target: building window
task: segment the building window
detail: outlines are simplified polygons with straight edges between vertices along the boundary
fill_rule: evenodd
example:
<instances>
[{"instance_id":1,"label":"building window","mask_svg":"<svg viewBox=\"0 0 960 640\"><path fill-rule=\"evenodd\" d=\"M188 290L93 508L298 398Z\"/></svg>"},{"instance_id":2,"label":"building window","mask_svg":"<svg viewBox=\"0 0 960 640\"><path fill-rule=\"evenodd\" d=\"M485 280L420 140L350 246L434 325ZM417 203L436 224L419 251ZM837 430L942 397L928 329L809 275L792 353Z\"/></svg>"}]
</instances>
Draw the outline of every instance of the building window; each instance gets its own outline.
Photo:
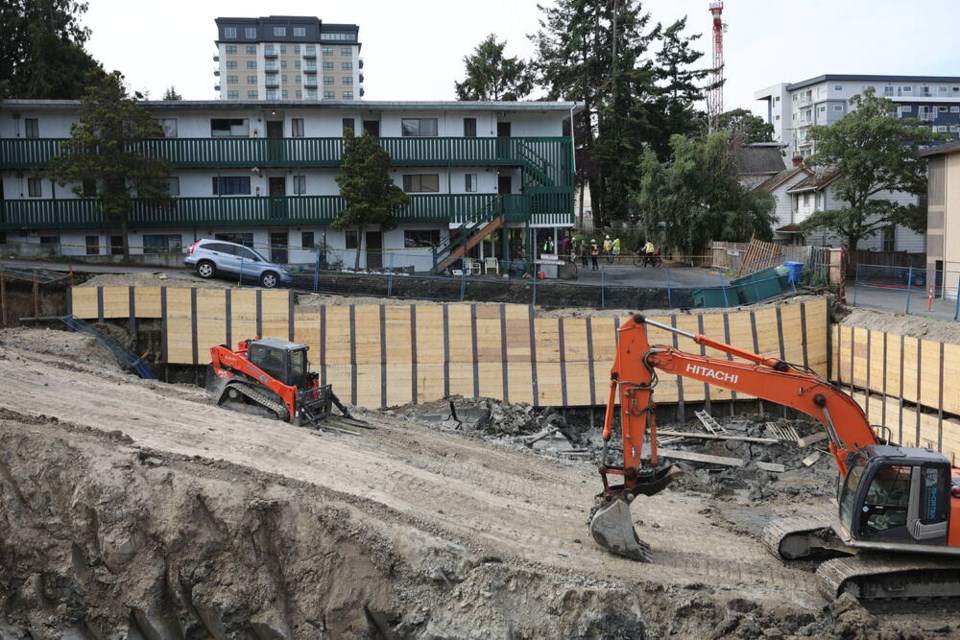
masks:
<instances>
[{"instance_id":1,"label":"building window","mask_svg":"<svg viewBox=\"0 0 960 640\"><path fill-rule=\"evenodd\" d=\"M239 99L239 91L237 90L228 90L227 95L228 99Z\"/></svg>"},{"instance_id":2,"label":"building window","mask_svg":"<svg viewBox=\"0 0 960 640\"><path fill-rule=\"evenodd\" d=\"M110 255L123 255L123 236L117 235L112 235L109 237L110 249Z\"/></svg>"},{"instance_id":3,"label":"building window","mask_svg":"<svg viewBox=\"0 0 960 640\"><path fill-rule=\"evenodd\" d=\"M476 192L478 180L477 179L477 174L465 174L465 192Z\"/></svg>"},{"instance_id":4,"label":"building window","mask_svg":"<svg viewBox=\"0 0 960 640\"><path fill-rule=\"evenodd\" d=\"M345 230L345 249L358 249L358 234L357 230Z\"/></svg>"},{"instance_id":5,"label":"building window","mask_svg":"<svg viewBox=\"0 0 960 640\"><path fill-rule=\"evenodd\" d=\"M464 118L463 123L463 133L464 137L476 137L477 133L477 118Z\"/></svg>"},{"instance_id":6,"label":"building window","mask_svg":"<svg viewBox=\"0 0 960 640\"><path fill-rule=\"evenodd\" d=\"M219 196L230 195L250 195L251 191L250 187L251 181L250 176L214 176L212 179L212 193Z\"/></svg>"},{"instance_id":7,"label":"building window","mask_svg":"<svg viewBox=\"0 0 960 640\"><path fill-rule=\"evenodd\" d=\"M902 88L902 92L905 93L911 93L913 87L911 86L903 86Z\"/></svg>"},{"instance_id":8,"label":"building window","mask_svg":"<svg viewBox=\"0 0 960 640\"><path fill-rule=\"evenodd\" d=\"M281 76L281 83L283 84L287 84L288 82L288 76L284 74L282 75Z\"/></svg>"},{"instance_id":9,"label":"building window","mask_svg":"<svg viewBox=\"0 0 960 640\"><path fill-rule=\"evenodd\" d=\"M257 76L255 75L248 75L246 78L246 82L249 84L257 84Z\"/></svg>"},{"instance_id":10,"label":"building window","mask_svg":"<svg viewBox=\"0 0 960 640\"><path fill-rule=\"evenodd\" d=\"M169 195L174 196L180 196L180 188L179 177L169 177L167 180L168 191Z\"/></svg>"},{"instance_id":11,"label":"building window","mask_svg":"<svg viewBox=\"0 0 960 640\"><path fill-rule=\"evenodd\" d=\"M296 99L302 99L303 95L302 90L299 90L299 89L295 91L295 95Z\"/></svg>"},{"instance_id":12,"label":"building window","mask_svg":"<svg viewBox=\"0 0 960 640\"><path fill-rule=\"evenodd\" d=\"M867 85L864 87L864 91L874 91L874 93L876 89L874 85Z\"/></svg>"},{"instance_id":13,"label":"building window","mask_svg":"<svg viewBox=\"0 0 960 640\"><path fill-rule=\"evenodd\" d=\"M948 131L948 127L945 125L938 125L934 127L935 131L941 133L945 133Z\"/></svg>"},{"instance_id":14,"label":"building window","mask_svg":"<svg viewBox=\"0 0 960 640\"><path fill-rule=\"evenodd\" d=\"M345 57L351 57L352 55L352 48L348 47L342 47L340 51L341 55Z\"/></svg>"},{"instance_id":15,"label":"building window","mask_svg":"<svg viewBox=\"0 0 960 640\"><path fill-rule=\"evenodd\" d=\"M349 76L346 76L342 78L342 84L347 85L352 85L353 83L353 77Z\"/></svg>"},{"instance_id":16,"label":"building window","mask_svg":"<svg viewBox=\"0 0 960 640\"><path fill-rule=\"evenodd\" d=\"M300 60L296 60L295 62L294 60L294 68L296 69L300 69L301 67L301 62Z\"/></svg>"},{"instance_id":17,"label":"building window","mask_svg":"<svg viewBox=\"0 0 960 640\"><path fill-rule=\"evenodd\" d=\"M86 255L98 255L100 250L99 243L99 236L95 235L89 235L85 237L85 246Z\"/></svg>"},{"instance_id":18,"label":"building window","mask_svg":"<svg viewBox=\"0 0 960 640\"><path fill-rule=\"evenodd\" d=\"M960 113L960 106L951 106L950 108L950 112L953 113Z\"/></svg>"},{"instance_id":19,"label":"building window","mask_svg":"<svg viewBox=\"0 0 960 640\"><path fill-rule=\"evenodd\" d=\"M882 232L882 243L881 250L883 251L890 252L895 251L895 227L891 225L884 228Z\"/></svg>"},{"instance_id":20,"label":"building window","mask_svg":"<svg viewBox=\"0 0 960 640\"><path fill-rule=\"evenodd\" d=\"M224 37L226 39L237 39L237 31L236 27L225 27L223 31Z\"/></svg>"},{"instance_id":21,"label":"building window","mask_svg":"<svg viewBox=\"0 0 960 640\"><path fill-rule=\"evenodd\" d=\"M944 93L944 94L948 92L948 88L945 86L941 86L943 85L939 86L938 87L938 93Z\"/></svg>"},{"instance_id":22,"label":"building window","mask_svg":"<svg viewBox=\"0 0 960 640\"><path fill-rule=\"evenodd\" d=\"M280 48L280 54L283 55L287 53L287 49L286 45L281 45Z\"/></svg>"},{"instance_id":23,"label":"building window","mask_svg":"<svg viewBox=\"0 0 960 640\"><path fill-rule=\"evenodd\" d=\"M403 118L401 122L402 137L434 137L438 136L438 118Z\"/></svg>"},{"instance_id":24,"label":"building window","mask_svg":"<svg viewBox=\"0 0 960 640\"><path fill-rule=\"evenodd\" d=\"M286 37L287 33L286 32L286 27L278 26L273 27L273 35L279 37Z\"/></svg>"},{"instance_id":25,"label":"building window","mask_svg":"<svg viewBox=\"0 0 960 640\"><path fill-rule=\"evenodd\" d=\"M323 62L322 68L325 70L333 70L334 68L334 63L332 62Z\"/></svg>"},{"instance_id":26,"label":"building window","mask_svg":"<svg viewBox=\"0 0 960 640\"><path fill-rule=\"evenodd\" d=\"M332 76L324 76L323 79L323 84L328 85L333 85L335 82L335 78Z\"/></svg>"},{"instance_id":27,"label":"building window","mask_svg":"<svg viewBox=\"0 0 960 640\"><path fill-rule=\"evenodd\" d=\"M33 139L39 138L39 120L36 118L24 118L25 133L25 137Z\"/></svg>"},{"instance_id":28,"label":"building window","mask_svg":"<svg viewBox=\"0 0 960 640\"><path fill-rule=\"evenodd\" d=\"M427 247L434 247L440 244L440 230L404 230L404 246L408 248Z\"/></svg>"},{"instance_id":29,"label":"building window","mask_svg":"<svg viewBox=\"0 0 960 640\"><path fill-rule=\"evenodd\" d=\"M258 91L254 90L249 90L247 93L247 98L250 99L258 99Z\"/></svg>"},{"instance_id":30,"label":"building window","mask_svg":"<svg viewBox=\"0 0 960 640\"><path fill-rule=\"evenodd\" d=\"M217 240L231 242L242 245L249 248L254 248L253 241L253 232L247 233L218 233L213 236Z\"/></svg>"},{"instance_id":31,"label":"building window","mask_svg":"<svg viewBox=\"0 0 960 640\"><path fill-rule=\"evenodd\" d=\"M342 136L346 137L348 130L352 135L355 126L353 118L342 118Z\"/></svg>"},{"instance_id":32,"label":"building window","mask_svg":"<svg viewBox=\"0 0 960 640\"><path fill-rule=\"evenodd\" d=\"M912 113L912 105L902 105L900 108L901 112L906 113Z\"/></svg>"},{"instance_id":33,"label":"building window","mask_svg":"<svg viewBox=\"0 0 960 640\"><path fill-rule=\"evenodd\" d=\"M291 133L292 137L304 137L304 118L291 118Z\"/></svg>"},{"instance_id":34,"label":"building window","mask_svg":"<svg viewBox=\"0 0 960 640\"><path fill-rule=\"evenodd\" d=\"M336 97L336 93L333 91L324 91L324 99L333 99Z\"/></svg>"},{"instance_id":35,"label":"building window","mask_svg":"<svg viewBox=\"0 0 960 640\"><path fill-rule=\"evenodd\" d=\"M894 89L892 85L888 85L884 87L884 96L893 96L894 94Z\"/></svg>"},{"instance_id":36,"label":"building window","mask_svg":"<svg viewBox=\"0 0 960 640\"><path fill-rule=\"evenodd\" d=\"M299 55L301 53L301 49L300 45L294 45L294 53L295 55Z\"/></svg>"},{"instance_id":37,"label":"building window","mask_svg":"<svg viewBox=\"0 0 960 640\"><path fill-rule=\"evenodd\" d=\"M332 56L333 54L333 48L331 47L323 47L321 50L322 55L325 56Z\"/></svg>"},{"instance_id":38,"label":"building window","mask_svg":"<svg viewBox=\"0 0 960 640\"><path fill-rule=\"evenodd\" d=\"M306 95L307 99L312 100L316 100L318 96L318 94L316 90L308 90Z\"/></svg>"},{"instance_id":39,"label":"building window","mask_svg":"<svg viewBox=\"0 0 960 640\"><path fill-rule=\"evenodd\" d=\"M289 92L286 88L281 91L281 96L283 100L285 100L289 98Z\"/></svg>"},{"instance_id":40,"label":"building window","mask_svg":"<svg viewBox=\"0 0 960 640\"><path fill-rule=\"evenodd\" d=\"M343 92L342 97L345 100L352 100L354 99L354 95L352 91Z\"/></svg>"},{"instance_id":41,"label":"building window","mask_svg":"<svg viewBox=\"0 0 960 640\"><path fill-rule=\"evenodd\" d=\"M143 239L143 250L145 254L177 254L182 252L182 236L179 234L144 234Z\"/></svg>"},{"instance_id":42,"label":"building window","mask_svg":"<svg viewBox=\"0 0 960 640\"><path fill-rule=\"evenodd\" d=\"M939 113L947 113L948 111L948 107L946 106L938 106L937 109Z\"/></svg>"},{"instance_id":43,"label":"building window","mask_svg":"<svg viewBox=\"0 0 960 640\"><path fill-rule=\"evenodd\" d=\"M275 100L279 97L276 90L269 90L267 91L266 92L266 99L269 100Z\"/></svg>"},{"instance_id":44,"label":"building window","mask_svg":"<svg viewBox=\"0 0 960 640\"><path fill-rule=\"evenodd\" d=\"M841 91L843 90L843 86L841 85L834 85L834 90L837 91Z\"/></svg>"},{"instance_id":45,"label":"building window","mask_svg":"<svg viewBox=\"0 0 960 640\"><path fill-rule=\"evenodd\" d=\"M295 195L306 195L306 176L302 174L298 174L293 176L293 189Z\"/></svg>"},{"instance_id":46,"label":"building window","mask_svg":"<svg viewBox=\"0 0 960 640\"><path fill-rule=\"evenodd\" d=\"M253 40L257 39L257 29L254 27L245 27L244 31L246 39L253 39Z\"/></svg>"},{"instance_id":47,"label":"building window","mask_svg":"<svg viewBox=\"0 0 960 640\"><path fill-rule=\"evenodd\" d=\"M342 62L341 65L341 69L345 71L349 71L353 69L353 63L351 62Z\"/></svg>"},{"instance_id":48,"label":"building window","mask_svg":"<svg viewBox=\"0 0 960 640\"><path fill-rule=\"evenodd\" d=\"M960 125L951 125L949 129L950 133L956 133L960 132Z\"/></svg>"},{"instance_id":49,"label":"building window","mask_svg":"<svg viewBox=\"0 0 960 640\"><path fill-rule=\"evenodd\" d=\"M257 61L253 60L250 60L246 62L246 68L249 70L256 70L257 68Z\"/></svg>"},{"instance_id":50,"label":"building window","mask_svg":"<svg viewBox=\"0 0 960 640\"><path fill-rule=\"evenodd\" d=\"M28 187L28 197L35 198L39 198L42 194L41 178L31 177L27 179Z\"/></svg>"},{"instance_id":51,"label":"building window","mask_svg":"<svg viewBox=\"0 0 960 640\"><path fill-rule=\"evenodd\" d=\"M439 174L409 174L403 176L403 190L408 193L439 193Z\"/></svg>"},{"instance_id":52,"label":"building window","mask_svg":"<svg viewBox=\"0 0 960 640\"><path fill-rule=\"evenodd\" d=\"M843 110L843 105L838 104L833 106L833 110L836 112L842 112Z\"/></svg>"},{"instance_id":53,"label":"building window","mask_svg":"<svg viewBox=\"0 0 960 640\"><path fill-rule=\"evenodd\" d=\"M238 76L236 75L228 75L227 78L227 84L238 84Z\"/></svg>"},{"instance_id":54,"label":"building window","mask_svg":"<svg viewBox=\"0 0 960 640\"><path fill-rule=\"evenodd\" d=\"M238 62L235 60L230 60L226 62L226 69L231 70L236 70L238 67Z\"/></svg>"},{"instance_id":55,"label":"building window","mask_svg":"<svg viewBox=\"0 0 960 640\"><path fill-rule=\"evenodd\" d=\"M306 37L306 31L305 27L293 27L292 29L294 37Z\"/></svg>"},{"instance_id":56,"label":"building window","mask_svg":"<svg viewBox=\"0 0 960 640\"><path fill-rule=\"evenodd\" d=\"M247 55L256 55L257 53L257 47L254 45L250 45L245 47L245 51Z\"/></svg>"},{"instance_id":57,"label":"building window","mask_svg":"<svg viewBox=\"0 0 960 640\"><path fill-rule=\"evenodd\" d=\"M233 55L237 53L237 49L236 45L227 45L225 48L225 54L229 55Z\"/></svg>"},{"instance_id":58,"label":"building window","mask_svg":"<svg viewBox=\"0 0 960 640\"><path fill-rule=\"evenodd\" d=\"M280 66L281 70L286 70L287 68L287 60L281 60L280 62Z\"/></svg>"}]
</instances>

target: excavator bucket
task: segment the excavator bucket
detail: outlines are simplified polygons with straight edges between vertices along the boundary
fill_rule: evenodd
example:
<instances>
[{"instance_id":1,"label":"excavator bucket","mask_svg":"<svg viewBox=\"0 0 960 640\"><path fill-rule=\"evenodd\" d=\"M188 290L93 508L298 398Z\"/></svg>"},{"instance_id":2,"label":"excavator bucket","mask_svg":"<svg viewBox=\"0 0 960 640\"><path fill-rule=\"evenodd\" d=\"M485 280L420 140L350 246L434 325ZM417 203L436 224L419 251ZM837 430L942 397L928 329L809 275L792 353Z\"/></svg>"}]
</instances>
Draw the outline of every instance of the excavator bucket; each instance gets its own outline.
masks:
<instances>
[{"instance_id":1,"label":"excavator bucket","mask_svg":"<svg viewBox=\"0 0 960 640\"><path fill-rule=\"evenodd\" d=\"M616 493L606 495L601 498L601 503L590 520L590 532L597 544L612 553L642 562L653 562L653 557L650 546L639 538L634 527L630 507L636 495L656 495L679 476L688 472L690 468L680 464L672 464L661 469L656 473L628 490L623 489Z\"/></svg>"}]
</instances>

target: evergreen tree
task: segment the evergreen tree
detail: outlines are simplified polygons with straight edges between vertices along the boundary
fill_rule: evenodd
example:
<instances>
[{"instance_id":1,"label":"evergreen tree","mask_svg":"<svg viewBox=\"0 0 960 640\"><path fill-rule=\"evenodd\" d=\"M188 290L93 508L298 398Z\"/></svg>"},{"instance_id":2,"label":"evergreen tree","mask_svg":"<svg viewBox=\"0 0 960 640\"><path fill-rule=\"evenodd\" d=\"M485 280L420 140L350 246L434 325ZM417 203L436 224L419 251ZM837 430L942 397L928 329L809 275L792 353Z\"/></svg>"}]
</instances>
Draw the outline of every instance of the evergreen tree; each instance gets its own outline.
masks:
<instances>
[{"instance_id":1,"label":"evergreen tree","mask_svg":"<svg viewBox=\"0 0 960 640\"><path fill-rule=\"evenodd\" d=\"M178 101L183 100L182 95L178 93L173 85L169 86L164 93L163 100L166 101Z\"/></svg>"},{"instance_id":2,"label":"evergreen tree","mask_svg":"<svg viewBox=\"0 0 960 640\"><path fill-rule=\"evenodd\" d=\"M77 195L91 197L89 184L96 184L95 195L108 219L119 224L122 235L124 256L130 256L127 236L129 213L135 198L139 204L163 207L171 203L168 187L172 166L167 160L151 157L145 152L144 141L163 136L162 130L156 119L134 99L128 96L121 73L115 71L107 76L94 71L87 76L88 87L81 100L78 122L71 126L71 138L63 143L63 153L51 160L49 172L61 185L72 184L72 189Z\"/></svg>"},{"instance_id":3,"label":"evergreen tree","mask_svg":"<svg viewBox=\"0 0 960 640\"><path fill-rule=\"evenodd\" d=\"M518 101L528 96L533 88L533 77L525 62L515 57L504 57L505 42L497 42L495 34L489 34L476 48L474 54L463 57L467 75L463 82L454 82L458 101Z\"/></svg>"},{"instance_id":4,"label":"evergreen tree","mask_svg":"<svg viewBox=\"0 0 960 640\"><path fill-rule=\"evenodd\" d=\"M769 240L772 236L774 201L769 194L743 187L738 180L735 155L727 132L715 132L703 140L675 135L671 138L671 160L661 163L652 147L645 149L640 164L642 175L639 191L635 194L641 224L645 234L656 242L692 255L710 240L744 242L754 237Z\"/></svg>"},{"instance_id":5,"label":"evergreen tree","mask_svg":"<svg viewBox=\"0 0 960 640\"><path fill-rule=\"evenodd\" d=\"M741 144L773 142L774 127L762 118L745 109L740 108L728 111L719 115L717 119L717 129L729 131L732 137L738 138Z\"/></svg>"},{"instance_id":6,"label":"evergreen tree","mask_svg":"<svg viewBox=\"0 0 960 640\"><path fill-rule=\"evenodd\" d=\"M79 24L79 18L87 9L87 3L70 0L7 0L0 4L0 98L49 99L80 99L85 89L84 80L92 70L103 73L101 65L83 49L91 32Z\"/></svg>"},{"instance_id":7,"label":"evergreen tree","mask_svg":"<svg viewBox=\"0 0 960 640\"><path fill-rule=\"evenodd\" d=\"M393 213L410 202L410 197L394 184L389 174L391 160L389 154L377 145L374 139L365 133L357 138L351 130L347 130L344 141L343 160L340 173L336 179L342 196L346 201L346 207L337 216L331 225L337 229L355 228L358 233L358 242L355 269L359 270L366 227L377 224L381 230L390 230L398 225Z\"/></svg>"},{"instance_id":8,"label":"evergreen tree","mask_svg":"<svg viewBox=\"0 0 960 640\"><path fill-rule=\"evenodd\" d=\"M892 101L876 96L871 89L850 99L853 110L832 126L812 126L809 135L815 143L816 154L807 162L811 166L838 172L838 178L831 183L838 199L848 205L843 208L816 212L802 223L804 229L825 229L840 236L849 250L856 250L860 240L867 238L892 225L901 224L921 234L926 229L926 211L920 206L903 204L882 196L884 191L920 195L926 193L926 162L917 157L917 146L946 139L944 135L933 133L913 118L898 119L893 115L897 109Z\"/></svg>"}]
</instances>

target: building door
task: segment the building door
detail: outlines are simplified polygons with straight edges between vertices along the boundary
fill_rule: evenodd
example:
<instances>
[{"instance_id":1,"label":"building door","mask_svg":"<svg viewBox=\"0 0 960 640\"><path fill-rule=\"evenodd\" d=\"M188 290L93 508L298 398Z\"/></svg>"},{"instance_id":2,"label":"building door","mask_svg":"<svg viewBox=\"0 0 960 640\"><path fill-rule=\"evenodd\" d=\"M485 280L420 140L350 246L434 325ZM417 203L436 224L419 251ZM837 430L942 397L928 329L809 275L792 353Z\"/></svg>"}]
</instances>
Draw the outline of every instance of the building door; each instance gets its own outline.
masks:
<instances>
[{"instance_id":1,"label":"building door","mask_svg":"<svg viewBox=\"0 0 960 640\"><path fill-rule=\"evenodd\" d=\"M510 150L511 124L510 122L498 121L497 126L497 158L510 158Z\"/></svg>"},{"instance_id":2,"label":"building door","mask_svg":"<svg viewBox=\"0 0 960 640\"><path fill-rule=\"evenodd\" d=\"M269 201L269 209L271 219L287 219L286 179L282 176L278 177L268 177Z\"/></svg>"},{"instance_id":3,"label":"building door","mask_svg":"<svg viewBox=\"0 0 960 640\"><path fill-rule=\"evenodd\" d=\"M287 264L288 260L288 232L279 232L275 233L270 233L270 261L279 264Z\"/></svg>"},{"instance_id":4,"label":"building door","mask_svg":"<svg viewBox=\"0 0 960 640\"><path fill-rule=\"evenodd\" d=\"M500 195L508 195L512 193L512 180L511 176L507 175L498 176L497 183L498 188L497 193Z\"/></svg>"},{"instance_id":5,"label":"building door","mask_svg":"<svg viewBox=\"0 0 960 640\"><path fill-rule=\"evenodd\" d=\"M283 120L268 120L266 123L266 134L267 156L270 160L279 161L284 159L283 124Z\"/></svg>"},{"instance_id":6,"label":"building door","mask_svg":"<svg viewBox=\"0 0 960 640\"><path fill-rule=\"evenodd\" d=\"M382 232L378 231L369 231L365 233L366 255L366 263L367 269L374 270L379 270L383 268L382 245Z\"/></svg>"},{"instance_id":7,"label":"building door","mask_svg":"<svg viewBox=\"0 0 960 640\"><path fill-rule=\"evenodd\" d=\"M379 120L363 120L363 131L368 135L375 138L380 136L380 124Z\"/></svg>"}]
</instances>

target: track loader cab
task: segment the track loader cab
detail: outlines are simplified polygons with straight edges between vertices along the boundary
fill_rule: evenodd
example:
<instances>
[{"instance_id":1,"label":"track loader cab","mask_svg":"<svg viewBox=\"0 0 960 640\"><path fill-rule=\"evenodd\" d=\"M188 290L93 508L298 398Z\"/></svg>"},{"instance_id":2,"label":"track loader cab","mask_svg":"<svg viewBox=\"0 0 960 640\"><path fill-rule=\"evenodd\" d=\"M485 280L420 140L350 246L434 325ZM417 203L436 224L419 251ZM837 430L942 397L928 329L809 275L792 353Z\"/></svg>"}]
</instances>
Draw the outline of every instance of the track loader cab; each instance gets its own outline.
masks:
<instances>
[{"instance_id":1,"label":"track loader cab","mask_svg":"<svg viewBox=\"0 0 960 640\"><path fill-rule=\"evenodd\" d=\"M309 380L307 354L309 347L305 345L267 338L248 342L248 355L250 362L277 380L288 386L294 386L301 390L306 388Z\"/></svg>"},{"instance_id":2,"label":"track loader cab","mask_svg":"<svg viewBox=\"0 0 960 640\"><path fill-rule=\"evenodd\" d=\"M948 526L951 508L951 468L948 460L940 454L929 450L872 444L855 453L839 495L839 514L841 526L850 537L852 546L884 548L913 548L917 551L929 551L921 547L942 547L948 544Z\"/></svg>"}]
</instances>

